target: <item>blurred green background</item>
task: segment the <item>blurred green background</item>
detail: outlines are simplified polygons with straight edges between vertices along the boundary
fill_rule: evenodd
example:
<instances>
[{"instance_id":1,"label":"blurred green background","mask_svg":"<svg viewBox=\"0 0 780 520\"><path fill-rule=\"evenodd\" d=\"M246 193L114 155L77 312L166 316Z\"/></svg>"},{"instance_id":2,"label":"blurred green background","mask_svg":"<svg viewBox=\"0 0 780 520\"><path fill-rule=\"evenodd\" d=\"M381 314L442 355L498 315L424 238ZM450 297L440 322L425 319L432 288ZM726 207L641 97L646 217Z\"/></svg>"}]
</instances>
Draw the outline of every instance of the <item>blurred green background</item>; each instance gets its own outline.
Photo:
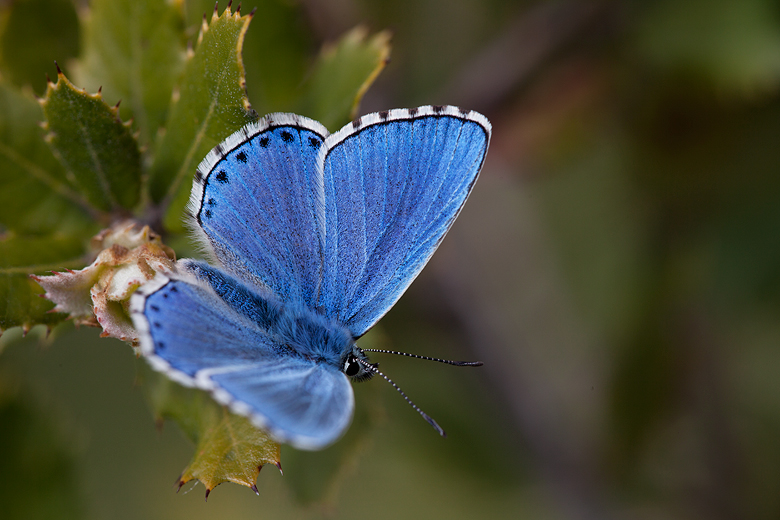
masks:
<instances>
[{"instance_id":1,"label":"blurred green background","mask_svg":"<svg viewBox=\"0 0 780 520\"><path fill-rule=\"evenodd\" d=\"M358 24L393 33L392 61L364 99L360 112L426 104L455 104L485 113L493 123L493 140L483 174L457 223L425 271L367 341L424 355L484 360L482 369L461 369L375 354L385 371L450 434L441 440L388 385L377 379L354 387L358 399L370 413L371 435L330 449L349 456L337 462L329 453L281 453L285 476L268 467L258 477L259 498L246 488L229 484L218 487L204 504L202 485L174 494L174 481L189 460L192 449L172 422L157 431L138 382L142 363L119 341L98 339L98 331L63 326L48 343L10 331L0 341L0 509L2 518L378 518L687 519L780 519L780 4L768 0L544 1L475 0L257 0L244 3L242 11L261 6L249 29L244 54L250 100L267 103L284 96L265 85L258 66L292 52L289 34L280 34L280 49L253 48L253 31L274 30L274 15L292 17L301 34L293 44L312 53ZM37 13L39 32L26 29L31 48L2 48L1 63L20 60L35 74L10 79L42 93L45 75L78 54L78 29L69 0L14 2ZM33 47L40 41L52 48L48 55ZM322 468L338 468L335 478Z\"/></svg>"}]
</instances>

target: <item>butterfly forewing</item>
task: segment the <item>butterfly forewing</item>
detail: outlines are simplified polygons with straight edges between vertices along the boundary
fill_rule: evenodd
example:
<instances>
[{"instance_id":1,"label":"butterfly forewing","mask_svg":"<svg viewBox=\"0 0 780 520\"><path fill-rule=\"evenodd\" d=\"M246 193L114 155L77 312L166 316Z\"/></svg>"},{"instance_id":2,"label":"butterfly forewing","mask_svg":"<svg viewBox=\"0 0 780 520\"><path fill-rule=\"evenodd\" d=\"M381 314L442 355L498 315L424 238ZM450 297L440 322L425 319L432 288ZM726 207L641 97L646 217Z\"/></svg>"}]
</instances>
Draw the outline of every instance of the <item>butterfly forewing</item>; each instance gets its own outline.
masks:
<instances>
[{"instance_id":1,"label":"butterfly forewing","mask_svg":"<svg viewBox=\"0 0 780 520\"><path fill-rule=\"evenodd\" d=\"M324 174L326 202L323 289L317 301L319 306L337 317L358 337L364 333L384 315L403 293L429 259L459 212L481 168L489 141L490 127L484 117L471 113L465 114L452 107L423 107L416 110L393 110L383 117L372 114L328 138L320 157Z\"/></svg>"},{"instance_id":2,"label":"butterfly forewing","mask_svg":"<svg viewBox=\"0 0 780 520\"><path fill-rule=\"evenodd\" d=\"M321 278L321 242L318 209L322 182L316 169L315 161L327 131L315 121L287 114L275 114L267 117L235 134L208 156L200 166L190 203L196 233L223 268L246 282L267 287L282 299L301 301L311 304Z\"/></svg>"}]
</instances>

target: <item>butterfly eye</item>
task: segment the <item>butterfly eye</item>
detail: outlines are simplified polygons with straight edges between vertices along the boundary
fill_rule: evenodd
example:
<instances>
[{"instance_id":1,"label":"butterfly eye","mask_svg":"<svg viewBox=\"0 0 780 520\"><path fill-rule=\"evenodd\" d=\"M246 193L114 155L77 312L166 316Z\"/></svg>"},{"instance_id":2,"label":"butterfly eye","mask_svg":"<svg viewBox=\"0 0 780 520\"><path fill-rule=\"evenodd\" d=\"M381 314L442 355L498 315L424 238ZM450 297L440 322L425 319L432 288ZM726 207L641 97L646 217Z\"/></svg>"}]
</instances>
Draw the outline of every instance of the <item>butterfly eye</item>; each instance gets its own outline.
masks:
<instances>
[{"instance_id":1,"label":"butterfly eye","mask_svg":"<svg viewBox=\"0 0 780 520\"><path fill-rule=\"evenodd\" d=\"M344 373L348 376L352 377L356 375L360 372L360 364L357 360L355 356L349 356L344 366Z\"/></svg>"}]
</instances>

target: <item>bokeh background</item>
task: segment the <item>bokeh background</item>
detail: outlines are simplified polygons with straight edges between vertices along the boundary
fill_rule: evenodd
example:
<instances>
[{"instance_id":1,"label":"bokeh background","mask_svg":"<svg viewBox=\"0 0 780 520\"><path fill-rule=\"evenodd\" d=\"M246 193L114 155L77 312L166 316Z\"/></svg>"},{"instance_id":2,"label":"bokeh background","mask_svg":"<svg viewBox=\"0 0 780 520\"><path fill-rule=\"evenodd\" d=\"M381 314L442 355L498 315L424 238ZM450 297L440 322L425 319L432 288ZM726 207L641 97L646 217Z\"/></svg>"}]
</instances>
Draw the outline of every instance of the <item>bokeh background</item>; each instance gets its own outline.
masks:
<instances>
[{"instance_id":1,"label":"bokeh background","mask_svg":"<svg viewBox=\"0 0 780 520\"><path fill-rule=\"evenodd\" d=\"M246 488L224 483L203 503L203 486L186 486L176 495L173 485L193 450L173 422L157 430L139 383L144 366L122 342L98 339L98 331L62 326L49 342L11 330L0 341L0 517L118 519L285 518L777 519L780 507L780 4L769 0L544 1L492 0L256 0L243 3L244 13L259 4L261 14L250 25L244 52L250 101L268 93L253 64L283 57L291 48L253 48L253 33L274 28L274 16L292 18L305 36L296 42L314 56L321 46L361 23L371 31L392 30L392 61L365 97L360 112L426 104L455 104L485 113L493 123L493 139L484 171L458 221L425 271L367 341L424 355L484 360L482 369L465 369L387 356L380 357L383 370L449 432L442 440L380 379L354 387L371 425L368 434L320 453L298 453L283 447L284 477L268 466L258 477L259 498ZM20 0L15 2L40 18L40 31L59 31L63 43L37 64L28 49L2 47L2 60L26 60L41 71L31 87L40 93L55 58L64 63L79 52L75 5L67 1ZM206 8L189 6L193 24Z\"/></svg>"}]
</instances>

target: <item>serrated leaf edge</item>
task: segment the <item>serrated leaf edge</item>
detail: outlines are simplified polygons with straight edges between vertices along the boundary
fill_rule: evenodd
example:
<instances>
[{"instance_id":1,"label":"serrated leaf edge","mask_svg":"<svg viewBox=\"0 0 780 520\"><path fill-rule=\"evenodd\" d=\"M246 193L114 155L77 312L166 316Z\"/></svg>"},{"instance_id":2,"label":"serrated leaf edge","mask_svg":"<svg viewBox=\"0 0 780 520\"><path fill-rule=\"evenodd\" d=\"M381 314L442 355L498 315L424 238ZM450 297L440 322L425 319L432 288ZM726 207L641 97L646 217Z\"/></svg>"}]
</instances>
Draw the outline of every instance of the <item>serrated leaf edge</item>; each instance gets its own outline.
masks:
<instances>
[{"instance_id":1,"label":"serrated leaf edge","mask_svg":"<svg viewBox=\"0 0 780 520\"><path fill-rule=\"evenodd\" d=\"M215 102L213 99L207 113L193 139L183 161L181 166L171 182L164 198L161 203L161 208L167 208L175 197L182 182L189 176L194 156L205 134L204 130L210 121L215 109ZM254 8L248 15L240 16L240 5L235 13L231 13L231 0L222 15L218 17L217 4L211 18L212 24L221 17L232 17L236 20L244 19L236 44L239 60L239 66L242 70L241 77L241 86L245 91L245 75L241 53L246 32L255 12ZM206 19L205 13L197 41L198 47L202 41L203 35L211 29ZM179 101L179 88L175 85L173 96L171 111L173 111L173 105ZM191 60L197 52L188 45L187 56L187 61ZM251 112L251 106L246 95L244 97L244 109Z\"/></svg>"},{"instance_id":2,"label":"serrated leaf edge","mask_svg":"<svg viewBox=\"0 0 780 520\"><path fill-rule=\"evenodd\" d=\"M57 80L56 84L47 78L47 89L45 97L37 99L43 109L49 101L50 93L61 88L71 88L74 92L79 92L91 99L103 102L110 112L119 123L128 128L131 122L123 122L119 115L119 106L121 99L115 106L109 106L103 99L101 86L96 93L90 94L84 88L78 89L64 74L57 64ZM110 188L108 180L90 142L87 139L86 144L102 190L113 209L122 209ZM73 185L78 185L74 174L67 166L66 162L56 148L50 147L51 151L66 171L66 175ZM40 126L47 134L43 137L47 143L51 143L54 136L49 130L49 123L45 120ZM103 214L83 199L86 207L94 218L98 219Z\"/></svg>"}]
</instances>

